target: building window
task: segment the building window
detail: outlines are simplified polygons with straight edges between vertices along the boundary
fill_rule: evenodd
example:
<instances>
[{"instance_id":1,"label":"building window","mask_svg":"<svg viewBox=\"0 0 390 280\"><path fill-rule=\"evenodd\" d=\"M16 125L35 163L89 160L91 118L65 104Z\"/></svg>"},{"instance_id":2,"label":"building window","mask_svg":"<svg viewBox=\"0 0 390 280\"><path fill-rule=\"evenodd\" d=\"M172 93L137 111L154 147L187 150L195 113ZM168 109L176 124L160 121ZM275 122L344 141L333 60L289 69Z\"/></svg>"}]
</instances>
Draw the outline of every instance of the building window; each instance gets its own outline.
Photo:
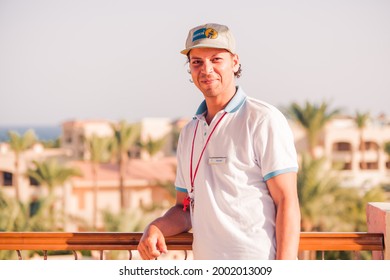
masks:
<instances>
[{"instance_id":1,"label":"building window","mask_svg":"<svg viewBox=\"0 0 390 280\"><path fill-rule=\"evenodd\" d=\"M351 144L347 142L337 142L333 144L333 151L349 151L353 150L351 148Z\"/></svg>"},{"instance_id":2,"label":"building window","mask_svg":"<svg viewBox=\"0 0 390 280\"><path fill-rule=\"evenodd\" d=\"M13 186L13 174L8 172L4 172L3 175L3 185L6 186Z\"/></svg>"},{"instance_id":3,"label":"building window","mask_svg":"<svg viewBox=\"0 0 390 280\"><path fill-rule=\"evenodd\" d=\"M359 163L360 169L371 170L377 170L378 168L378 162L366 162L365 164L365 168L363 162L361 162Z\"/></svg>"},{"instance_id":4,"label":"building window","mask_svg":"<svg viewBox=\"0 0 390 280\"><path fill-rule=\"evenodd\" d=\"M63 137L66 144L71 144L72 142L72 132L67 130L65 130L64 133L64 137Z\"/></svg>"},{"instance_id":5,"label":"building window","mask_svg":"<svg viewBox=\"0 0 390 280\"><path fill-rule=\"evenodd\" d=\"M365 142L364 143L364 150L368 151L372 150L370 151L378 151L379 149L379 145L375 142L371 141L367 141ZM361 143L359 149L361 150L362 146Z\"/></svg>"},{"instance_id":6,"label":"building window","mask_svg":"<svg viewBox=\"0 0 390 280\"><path fill-rule=\"evenodd\" d=\"M33 186L39 186L39 184L37 180L32 177L29 177L30 185Z\"/></svg>"},{"instance_id":7,"label":"building window","mask_svg":"<svg viewBox=\"0 0 390 280\"><path fill-rule=\"evenodd\" d=\"M352 166L351 162L345 162L344 165L343 170L352 170Z\"/></svg>"}]
</instances>

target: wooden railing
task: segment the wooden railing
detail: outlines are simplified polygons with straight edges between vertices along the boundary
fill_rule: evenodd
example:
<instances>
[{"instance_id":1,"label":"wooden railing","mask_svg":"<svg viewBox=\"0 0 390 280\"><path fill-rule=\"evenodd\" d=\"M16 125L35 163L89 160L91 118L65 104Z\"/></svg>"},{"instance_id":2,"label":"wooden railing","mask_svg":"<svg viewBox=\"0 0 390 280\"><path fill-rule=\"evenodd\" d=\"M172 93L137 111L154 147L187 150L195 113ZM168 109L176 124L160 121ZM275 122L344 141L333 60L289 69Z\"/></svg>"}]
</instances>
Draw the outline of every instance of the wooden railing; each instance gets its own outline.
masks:
<instances>
[{"instance_id":1,"label":"wooden railing","mask_svg":"<svg viewBox=\"0 0 390 280\"><path fill-rule=\"evenodd\" d=\"M13 250L17 251L19 259L22 259L21 255L21 251L26 250L39 250L43 251L44 259L47 259L47 251L68 250L73 252L75 260L79 258L76 251L85 250L95 250L100 251L100 259L103 259L103 252L107 250L125 250L129 252L129 259L132 259L132 251L137 250L137 246L142 234L140 233L133 233L79 232L75 233L63 232L0 232L0 250ZM299 251L319 251L323 252L328 251L373 251L384 252L384 236L380 233L337 233L315 232L302 232L300 238ZM182 250L186 252L192 250L192 241L193 237L191 233L184 233L166 238L168 250ZM380 254L382 260L384 254Z\"/></svg>"}]
</instances>

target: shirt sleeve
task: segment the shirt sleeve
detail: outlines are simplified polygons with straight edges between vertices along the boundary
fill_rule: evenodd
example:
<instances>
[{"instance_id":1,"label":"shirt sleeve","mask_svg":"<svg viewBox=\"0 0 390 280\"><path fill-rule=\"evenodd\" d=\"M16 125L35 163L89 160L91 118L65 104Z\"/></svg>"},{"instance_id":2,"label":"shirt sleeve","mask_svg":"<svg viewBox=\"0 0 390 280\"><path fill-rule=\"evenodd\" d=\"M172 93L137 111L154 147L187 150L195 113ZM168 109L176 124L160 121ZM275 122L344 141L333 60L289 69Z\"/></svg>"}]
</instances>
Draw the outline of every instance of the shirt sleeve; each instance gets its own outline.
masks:
<instances>
[{"instance_id":1,"label":"shirt sleeve","mask_svg":"<svg viewBox=\"0 0 390 280\"><path fill-rule=\"evenodd\" d=\"M274 110L270 110L269 114L265 116L258 128L258 131L255 135L255 151L257 159L261 166L262 174L264 181L266 181L271 178L278 175L290 172L297 172L298 168L297 155L294 143L294 138L290 127L284 115L280 111L275 108Z\"/></svg>"},{"instance_id":2,"label":"shirt sleeve","mask_svg":"<svg viewBox=\"0 0 390 280\"><path fill-rule=\"evenodd\" d=\"M186 186L184 177L182 159L183 157L181 156L183 143L183 136L184 132L183 130L180 134L178 142L176 155L177 161L176 177L175 182L175 189L180 192L184 192L186 193L188 192L185 186Z\"/></svg>"}]
</instances>

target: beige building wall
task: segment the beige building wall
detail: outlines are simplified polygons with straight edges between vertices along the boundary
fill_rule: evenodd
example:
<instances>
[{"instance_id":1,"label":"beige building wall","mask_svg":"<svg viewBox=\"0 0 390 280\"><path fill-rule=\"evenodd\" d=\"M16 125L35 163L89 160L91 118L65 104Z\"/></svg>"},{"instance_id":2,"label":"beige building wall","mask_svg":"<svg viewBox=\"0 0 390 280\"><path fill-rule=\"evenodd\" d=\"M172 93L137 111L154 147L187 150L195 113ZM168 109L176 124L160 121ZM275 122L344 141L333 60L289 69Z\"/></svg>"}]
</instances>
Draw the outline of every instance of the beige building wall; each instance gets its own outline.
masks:
<instances>
[{"instance_id":1,"label":"beige building wall","mask_svg":"<svg viewBox=\"0 0 390 280\"><path fill-rule=\"evenodd\" d=\"M74 121L70 121L62 123L61 146L62 148L67 150L70 156L74 158L87 159L89 158L89 154L86 139L90 138L91 136L96 135L102 137L110 137L113 135L113 131L111 127L111 121L105 120L91 120L81 121L78 120Z\"/></svg>"},{"instance_id":2,"label":"beige building wall","mask_svg":"<svg viewBox=\"0 0 390 280\"><path fill-rule=\"evenodd\" d=\"M149 138L153 140L158 140L164 138L165 142L164 146L161 151L157 153L154 157L159 158L172 155L172 143L172 137L171 133L172 129L172 123L171 119L165 118L145 118L140 121L141 129L141 133L140 137L142 142L146 142ZM146 151L141 151L141 158L145 159L149 159L150 157Z\"/></svg>"},{"instance_id":3,"label":"beige building wall","mask_svg":"<svg viewBox=\"0 0 390 280\"><path fill-rule=\"evenodd\" d=\"M333 120L326 127L320 137L320 144L316 149L316 156L324 156L329 160L329 164L342 165L341 175L343 176L343 185L351 187L360 187L369 188L382 183L390 184L390 161L389 156L385 153L383 148L385 143L390 141L390 123L385 123L376 121L369 123L367 127L363 131L363 138L366 152L362 153L360 147L360 133L353 119L346 117ZM303 129L296 124L291 124L298 153L308 150ZM365 162L366 166L362 163Z\"/></svg>"},{"instance_id":4,"label":"beige building wall","mask_svg":"<svg viewBox=\"0 0 390 280\"><path fill-rule=\"evenodd\" d=\"M33 166L32 161L40 161L51 158L55 158L60 161L67 157L65 149L46 149L39 143L35 144L32 148L22 152L19 156L19 177L15 178L15 154L10 148L8 143L0 143L0 187L8 196L15 196L15 190L13 185L6 185L4 181L4 173L12 174L12 182L18 179L20 191L20 197L22 201L27 201L33 197L39 195L37 186L31 185L30 179L25 174L27 170Z\"/></svg>"}]
</instances>

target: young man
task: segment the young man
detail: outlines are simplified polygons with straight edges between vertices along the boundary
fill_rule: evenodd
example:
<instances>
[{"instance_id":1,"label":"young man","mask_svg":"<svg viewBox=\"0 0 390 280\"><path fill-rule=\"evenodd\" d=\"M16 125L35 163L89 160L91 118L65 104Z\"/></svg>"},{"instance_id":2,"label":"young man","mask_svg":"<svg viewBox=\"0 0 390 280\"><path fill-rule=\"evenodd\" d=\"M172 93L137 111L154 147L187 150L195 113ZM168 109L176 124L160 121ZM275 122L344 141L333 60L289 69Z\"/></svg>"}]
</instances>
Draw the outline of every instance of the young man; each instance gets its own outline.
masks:
<instances>
[{"instance_id":1,"label":"young man","mask_svg":"<svg viewBox=\"0 0 390 280\"><path fill-rule=\"evenodd\" d=\"M247 96L241 87L236 85L236 78L241 72L239 58L235 51L235 39L227 26L216 24L207 24L190 29L186 43L186 48L181 53L188 56L192 81L203 94L205 100L200 106L194 118L181 131L177 152L178 162L176 183L177 197L176 204L163 216L149 224L141 238L138 249L142 259L154 259L167 251L164 236L169 236L188 231L192 228L194 238L193 251L194 259L297 259L300 229L300 212L297 194L296 175L298 168L293 136L285 118L275 107Z\"/></svg>"}]
</instances>

